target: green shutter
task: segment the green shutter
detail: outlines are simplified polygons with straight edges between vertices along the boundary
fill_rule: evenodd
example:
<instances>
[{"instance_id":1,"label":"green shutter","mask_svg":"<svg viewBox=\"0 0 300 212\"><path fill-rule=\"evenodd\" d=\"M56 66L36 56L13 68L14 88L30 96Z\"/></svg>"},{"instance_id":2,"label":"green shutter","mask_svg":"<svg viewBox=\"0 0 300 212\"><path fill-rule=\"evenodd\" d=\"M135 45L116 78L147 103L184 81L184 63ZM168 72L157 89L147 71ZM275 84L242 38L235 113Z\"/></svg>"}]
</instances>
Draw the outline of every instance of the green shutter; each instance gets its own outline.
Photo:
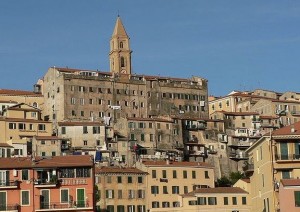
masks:
<instances>
[{"instance_id":1,"label":"green shutter","mask_svg":"<svg viewBox=\"0 0 300 212\"><path fill-rule=\"evenodd\" d=\"M280 147L281 157L282 160L287 160L288 158L288 148L287 143L280 143Z\"/></svg>"},{"instance_id":2,"label":"green shutter","mask_svg":"<svg viewBox=\"0 0 300 212\"><path fill-rule=\"evenodd\" d=\"M300 191L294 191L295 202L295 206L298 207L300 207Z\"/></svg>"},{"instance_id":3,"label":"green shutter","mask_svg":"<svg viewBox=\"0 0 300 212\"><path fill-rule=\"evenodd\" d=\"M77 207L84 207L85 205L85 194L84 189L77 189Z\"/></svg>"}]
</instances>

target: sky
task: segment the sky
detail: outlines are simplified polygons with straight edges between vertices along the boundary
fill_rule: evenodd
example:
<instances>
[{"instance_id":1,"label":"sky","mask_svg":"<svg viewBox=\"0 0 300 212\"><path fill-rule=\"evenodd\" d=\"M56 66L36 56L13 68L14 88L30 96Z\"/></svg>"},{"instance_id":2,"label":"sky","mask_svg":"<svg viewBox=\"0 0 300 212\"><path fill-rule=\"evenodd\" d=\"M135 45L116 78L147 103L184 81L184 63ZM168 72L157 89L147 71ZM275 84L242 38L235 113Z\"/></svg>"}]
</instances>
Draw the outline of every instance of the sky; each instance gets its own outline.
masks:
<instances>
[{"instance_id":1,"label":"sky","mask_svg":"<svg viewBox=\"0 0 300 212\"><path fill-rule=\"evenodd\" d=\"M258 88L281 92L290 91L300 92L299 83L300 69L300 1L294 0L253 0L249 1L231 0L124 0L28 0L24 1L12 0L0 0L0 88L7 89L33 90L33 84L47 72L48 68L54 66L93 70L109 71L109 42L118 14L119 14L130 38L132 52L132 71L137 74L154 75L185 78L196 76L202 77L208 80L208 91L210 95L223 96L234 90L252 90Z\"/></svg>"}]
</instances>

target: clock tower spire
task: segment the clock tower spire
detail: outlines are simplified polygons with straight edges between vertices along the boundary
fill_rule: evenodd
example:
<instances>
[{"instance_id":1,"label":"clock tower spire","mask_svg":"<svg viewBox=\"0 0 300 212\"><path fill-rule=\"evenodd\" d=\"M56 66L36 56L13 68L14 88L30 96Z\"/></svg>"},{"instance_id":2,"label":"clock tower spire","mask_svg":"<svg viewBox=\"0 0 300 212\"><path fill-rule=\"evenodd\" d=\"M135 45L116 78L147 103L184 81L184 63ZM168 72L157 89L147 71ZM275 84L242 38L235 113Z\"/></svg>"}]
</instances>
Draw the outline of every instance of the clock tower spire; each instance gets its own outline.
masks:
<instances>
[{"instance_id":1,"label":"clock tower spire","mask_svg":"<svg viewBox=\"0 0 300 212\"><path fill-rule=\"evenodd\" d=\"M118 15L117 19L113 33L110 40L110 51L109 55L110 63L110 72L127 74L131 74L131 54L132 52L130 48L129 38L123 25L120 17Z\"/></svg>"}]
</instances>

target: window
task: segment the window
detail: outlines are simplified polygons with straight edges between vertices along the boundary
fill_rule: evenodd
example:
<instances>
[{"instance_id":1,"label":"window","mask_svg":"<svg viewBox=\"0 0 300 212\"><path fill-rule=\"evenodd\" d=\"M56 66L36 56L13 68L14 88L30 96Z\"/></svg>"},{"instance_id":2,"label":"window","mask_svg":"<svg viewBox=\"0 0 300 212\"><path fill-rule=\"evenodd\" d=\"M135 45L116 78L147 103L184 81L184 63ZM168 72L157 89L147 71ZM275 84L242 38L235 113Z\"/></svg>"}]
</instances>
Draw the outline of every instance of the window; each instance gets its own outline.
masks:
<instances>
[{"instance_id":1,"label":"window","mask_svg":"<svg viewBox=\"0 0 300 212\"><path fill-rule=\"evenodd\" d=\"M125 212L125 206L123 205L117 205L117 212Z\"/></svg>"},{"instance_id":2,"label":"window","mask_svg":"<svg viewBox=\"0 0 300 212\"><path fill-rule=\"evenodd\" d=\"M145 205L137 205L137 212L146 212L146 209Z\"/></svg>"},{"instance_id":3,"label":"window","mask_svg":"<svg viewBox=\"0 0 300 212\"><path fill-rule=\"evenodd\" d=\"M192 171L192 178L195 179L196 179L196 171Z\"/></svg>"},{"instance_id":4,"label":"window","mask_svg":"<svg viewBox=\"0 0 300 212\"><path fill-rule=\"evenodd\" d=\"M208 205L217 205L217 201L216 197L208 197Z\"/></svg>"},{"instance_id":5,"label":"window","mask_svg":"<svg viewBox=\"0 0 300 212\"><path fill-rule=\"evenodd\" d=\"M88 145L87 144L87 140L84 140L83 143L84 146Z\"/></svg>"},{"instance_id":6,"label":"window","mask_svg":"<svg viewBox=\"0 0 300 212\"><path fill-rule=\"evenodd\" d=\"M60 174L61 172L60 177L61 178L74 178L75 174L75 173L74 169L68 168L62 168Z\"/></svg>"},{"instance_id":7,"label":"window","mask_svg":"<svg viewBox=\"0 0 300 212\"><path fill-rule=\"evenodd\" d=\"M283 170L282 173L282 179L290 179L290 171L288 170Z\"/></svg>"},{"instance_id":8,"label":"window","mask_svg":"<svg viewBox=\"0 0 300 212\"><path fill-rule=\"evenodd\" d=\"M185 169L183 172L183 178L186 179L187 177L187 171Z\"/></svg>"},{"instance_id":9,"label":"window","mask_svg":"<svg viewBox=\"0 0 300 212\"><path fill-rule=\"evenodd\" d=\"M122 190L118 190L118 199L122 199L123 198L122 195Z\"/></svg>"},{"instance_id":10,"label":"window","mask_svg":"<svg viewBox=\"0 0 300 212\"><path fill-rule=\"evenodd\" d=\"M41 131L45 131L46 129L45 124L38 124L38 130Z\"/></svg>"},{"instance_id":11,"label":"window","mask_svg":"<svg viewBox=\"0 0 300 212\"><path fill-rule=\"evenodd\" d=\"M21 192L21 204L22 206L29 205L30 205L29 196L29 191L25 190L24 190L22 191Z\"/></svg>"},{"instance_id":12,"label":"window","mask_svg":"<svg viewBox=\"0 0 300 212\"><path fill-rule=\"evenodd\" d=\"M137 189L137 198L143 199L145 196L145 190L143 190L139 189L138 191Z\"/></svg>"},{"instance_id":13,"label":"window","mask_svg":"<svg viewBox=\"0 0 300 212\"><path fill-rule=\"evenodd\" d=\"M29 170L28 169L24 169L23 171L22 169L22 180L29 180Z\"/></svg>"},{"instance_id":14,"label":"window","mask_svg":"<svg viewBox=\"0 0 300 212\"><path fill-rule=\"evenodd\" d=\"M159 208L159 202L157 201L153 201L152 204L152 208Z\"/></svg>"},{"instance_id":15,"label":"window","mask_svg":"<svg viewBox=\"0 0 300 212\"><path fill-rule=\"evenodd\" d=\"M122 176L118 176L117 178L117 182L120 183L122 183Z\"/></svg>"},{"instance_id":16,"label":"window","mask_svg":"<svg viewBox=\"0 0 300 212\"><path fill-rule=\"evenodd\" d=\"M127 211L130 212L135 212L135 205L128 205L127 207Z\"/></svg>"},{"instance_id":17,"label":"window","mask_svg":"<svg viewBox=\"0 0 300 212\"><path fill-rule=\"evenodd\" d=\"M29 124L29 130L33 130L33 124Z\"/></svg>"},{"instance_id":18,"label":"window","mask_svg":"<svg viewBox=\"0 0 300 212\"><path fill-rule=\"evenodd\" d=\"M84 105L84 99L82 98L80 98L80 105Z\"/></svg>"},{"instance_id":19,"label":"window","mask_svg":"<svg viewBox=\"0 0 300 212\"><path fill-rule=\"evenodd\" d=\"M143 183L143 177L142 176L138 176L138 183Z\"/></svg>"},{"instance_id":20,"label":"window","mask_svg":"<svg viewBox=\"0 0 300 212\"><path fill-rule=\"evenodd\" d=\"M45 145L45 140L41 140L41 145Z\"/></svg>"},{"instance_id":21,"label":"window","mask_svg":"<svg viewBox=\"0 0 300 212\"><path fill-rule=\"evenodd\" d=\"M179 186L172 186L172 194L179 194Z\"/></svg>"},{"instance_id":22,"label":"window","mask_svg":"<svg viewBox=\"0 0 300 212\"><path fill-rule=\"evenodd\" d=\"M156 170L152 170L152 178L156 178L157 177L156 174Z\"/></svg>"},{"instance_id":23,"label":"window","mask_svg":"<svg viewBox=\"0 0 300 212\"><path fill-rule=\"evenodd\" d=\"M175 170L173 170L173 178L177 178L177 171Z\"/></svg>"},{"instance_id":24,"label":"window","mask_svg":"<svg viewBox=\"0 0 300 212\"><path fill-rule=\"evenodd\" d=\"M18 126L19 130L25 130L25 123L19 123Z\"/></svg>"},{"instance_id":25,"label":"window","mask_svg":"<svg viewBox=\"0 0 300 212\"><path fill-rule=\"evenodd\" d=\"M198 205L206 205L206 197L198 197L197 200Z\"/></svg>"},{"instance_id":26,"label":"window","mask_svg":"<svg viewBox=\"0 0 300 212\"><path fill-rule=\"evenodd\" d=\"M93 104L93 99L89 99L89 104Z\"/></svg>"},{"instance_id":27,"label":"window","mask_svg":"<svg viewBox=\"0 0 300 212\"><path fill-rule=\"evenodd\" d=\"M247 200L246 197L242 197L242 204L245 205L247 204Z\"/></svg>"},{"instance_id":28,"label":"window","mask_svg":"<svg viewBox=\"0 0 300 212\"><path fill-rule=\"evenodd\" d=\"M153 142L154 140L154 135L152 134L150 134L150 141Z\"/></svg>"},{"instance_id":29,"label":"window","mask_svg":"<svg viewBox=\"0 0 300 212\"><path fill-rule=\"evenodd\" d=\"M76 104L76 102L75 98L72 97L71 100L71 104L74 105Z\"/></svg>"},{"instance_id":30,"label":"window","mask_svg":"<svg viewBox=\"0 0 300 212\"><path fill-rule=\"evenodd\" d=\"M159 194L159 187L157 186L151 186L151 194Z\"/></svg>"},{"instance_id":31,"label":"window","mask_svg":"<svg viewBox=\"0 0 300 212\"><path fill-rule=\"evenodd\" d=\"M69 190L67 189L61 189L60 192L60 202L63 203L68 203L69 201Z\"/></svg>"},{"instance_id":32,"label":"window","mask_svg":"<svg viewBox=\"0 0 300 212\"><path fill-rule=\"evenodd\" d=\"M167 175L166 170L162 170L162 178L167 178Z\"/></svg>"},{"instance_id":33,"label":"window","mask_svg":"<svg viewBox=\"0 0 300 212\"><path fill-rule=\"evenodd\" d=\"M224 205L228 205L228 197L224 197Z\"/></svg>"},{"instance_id":34,"label":"window","mask_svg":"<svg viewBox=\"0 0 300 212\"><path fill-rule=\"evenodd\" d=\"M170 203L168 202L162 202L162 206L163 208L167 208L170 207Z\"/></svg>"},{"instance_id":35,"label":"window","mask_svg":"<svg viewBox=\"0 0 300 212\"><path fill-rule=\"evenodd\" d=\"M90 177L90 168L76 168L76 177L79 178L85 178Z\"/></svg>"},{"instance_id":36,"label":"window","mask_svg":"<svg viewBox=\"0 0 300 212\"><path fill-rule=\"evenodd\" d=\"M233 205L237 205L237 197L232 197L232 203Z\"/></svg>"},{"instance_id":37,"label":"window","mask_svg":"<svg viewBox=\"0 0 300 212\"><path fill-rule=\"evenodd\" d=\"M205 171L205 179L209 179L208 171Z\"/></svg>"},{"instance_id":38,"label":"window","mask_svg":"<svg viewBox=\"0 0 300 212\"><path fill-rule=\"evenodd\" d=\"M168 194L168 190L167 186L163 186L163 194Z\"/></svg>"},{"instance_id":39,"label":"window","mask_svg":"<svg viewBox=\"0 0 300 212\"><path fill-rule=\"evenodd\" d=\"M56 152L54 151L52 151L51 155L54 156L56 156Z\"/></svg>"},{"instance_id":40,"label":"window","mask_svg":"<svg viewBox=\"0 0 300 212\"><path fill-rule=\"evenodd\" d=\"M100 126L94 126L93 129L93 134L100 134Z\"/></svg>"},{"instance_id":41,"label":"window","mask_svg":"<svg viewBox=\"0 0 300 212\"><path fill-rule=\"evenodd\" d=\"M124 57L121 57L121 67L125 67L125 61Z\"/></svg>"},{"instance_id":42,"label":"window","mask_svg":"<svg viewBox=\"0 0 300 212\"><path fill-rule=\"evenodd\" d=\"M107 212L114 212L114 205L107 205Z\"/></svg>"},{"instance_id":43,"label":"window","mask_svg":"<svg viewBox=\"0 0 300 212\"><path fill-rule=\"evenodd\" d=\"M184 194L188 193L188 186L184 186Z\"/></svg>"},{"instance_id":44,"label":"window","mask_svg":"<svg viewBox=\"0 0 300 212\"><path fill-rule=\"evenodd\" d=\"M62 127L61 129L61 133L64 134L66 134L66 127Z\"/></svg>"},{"instance_id":45,"label":"window","mask_svg":"<svg viewBox=\"0 0 300 212\"><path fill-rule=\"evenodd\" d=\"M132 183L133 181L132 180L132 176L128 176L128 183Z\"/></svg>"},{"instance_id":46,"label":"window","mask_svg":"<svg viewBox=\"0 0 300 212\"><path fill-rule=\"evenodd\" d=\"M107 176L106 179L107 184L108 183L112 183L112 179L111 176Z\"/></svg>"},{"instance_id":47,"label":"window","mask_svg":"<svg viewBox=\"0 0 300 212\"><path fill-rule=\"evenodd\" d=\"M157 123L157 129L160 129L161 127L160 123Z\"/></svg>"},{"instance_id":48,"label":"window","mask_svg":"<svg viewBox=\"0 0 300 212\"><path fill-rule=\"evenodd\" d=\"M88 132L87 126L83 126L83 134L87 134Z\"/></svg>"},{"instance_id":49,"label":"window","mask_svg":"<svg viewBox=\"0 0 300 212\"><path fill-rule=\"evenodd\" d=\"M300 191L294 191L295 205L296 207L300 207Z\"/></svg>"},{"instance_id":50,"label":"window","mask_svg":"<svg viewBox=\"0 0 300 212\"><path fill-rule=\"evenodd\" d=\"M135 198L135 194L134 190L128 190L128 199L134 199Z\"/></svg>"},{"instance_id":51,"label":"window","mask_svg":"<svg viewBox=\"0 0 300 212\"><path fill-rule=\"evenodd\" d=\"M145 135L143 134L141 134L141 141L145 141Z\"/></svg>"},{"instance_id":52,"label":"window","mask_svg":"<svg viewBox=\"0 0 300 212\"><path fill-rule=\"evenodd\" d=\"M153 128L153 123L149 123L149 128Z\"/></svg>"},{"instance_id":53,"label":"window","mask_svg":"<svg viewBox=\"0 0 300 212\"><path fill-rule=\"evenodd\" d=\"M111 189L107 190L106 191L106 198L111 199L115 198L114 197L114 190L109 190Z\"/></svg>"},{"instance_id":54,"label":"window","mask_svg":"<svg viewBox=\"0 0 300 212\"><path fill-rule=\"evenodd\" d=\"M79 86L79 92L85 92L85 87L83 86Z\"/></svg>"}]
</instances>

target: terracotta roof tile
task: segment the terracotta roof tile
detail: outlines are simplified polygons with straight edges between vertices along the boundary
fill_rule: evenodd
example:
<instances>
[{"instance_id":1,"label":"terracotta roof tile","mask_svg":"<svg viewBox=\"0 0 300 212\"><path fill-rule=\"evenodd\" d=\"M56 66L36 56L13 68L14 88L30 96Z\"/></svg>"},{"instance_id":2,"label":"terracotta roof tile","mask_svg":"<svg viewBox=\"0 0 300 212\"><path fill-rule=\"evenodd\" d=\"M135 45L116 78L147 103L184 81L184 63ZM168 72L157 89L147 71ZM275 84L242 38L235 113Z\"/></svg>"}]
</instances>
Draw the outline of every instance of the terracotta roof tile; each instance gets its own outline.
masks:
<instances>
[{"instance_id":1,"label":"terracotta roof tile","mask_svg":"<svg viewBox=\"0 0 300 212\"><path fill-rule=\"evenodd\" d=\"M61 138L56 136L36 136L36 138L35 136L36 140L62 140L65 138Z\"/></svg>"},{"instance_id":2,"label":"terracotta roof tile","mask_svg":"<svg viewBox=\"0 0 300 212\"><path fill-rule=\"evenodd\" d=\"M104 126L104 123L100 122L88 122L85 121L81 122L59 122L58 125L61 126Z\"/></svg>"},{"instance_id":3,"label":"terracotta roof tile","mask_svg":"<svg viewBox=\"0 0 300 212\"><path fill-rule=\"evenodd\" d=\"M300 120L299 122L295 122L294 124L287 126L281 128L272 132L272 135L275 136L292 135L300 135ZM293 131L292 132L292 127L295 130Z\"/></svg>"},{"instance_id":4,"label":"terracotta roof tile","mask_svg":"<svg viewBox=\"0 0 300 212\"><path fill-rule=\"evenodd\" d=\"M168 161L143 161L143 164L146 166L165 166L182 167L201 167L214 168L210 164L202 162L186 162L188 161L178 162L170 161L168 165L167 162Z\"/></svg>"},{"instance_id":5,"label":"terracotta roof tile","mask_svg":"<svg viewBox=\"0 0 300 212\"><path fill-rule=\"evenodd\" d=\"M115 167L117 166L109 167L104 166L102 167L96 167L95 169L95 173L98 174L106 174L108 173L113 174L117 173L128 174L147 174L147 173L136 168L132 167Z\"/></svg>"},{"instance_id":6,"label":"terracotta roof tile","mask_svg":"<svg viewBox=\"0 0 300 212\"><path fill-rule=\"evenodd\" d=\"M144 118L132 117L128 117L127 120L132 121L148 121L152 122L150 121L161 122L170 122L170 123L174 122L173 120L160 118Z\"/></svg>"},{"instance_id":7,"label":"terracotta roof tile","mask_svg":"<svg viewBox=\"0 0 300 212\"><path fill-rule=\"evenodd\" d=\"M41 120L29 119L13 118L0 117L0 121L4 121L15 122L24 122L28 123L26 122L33 123L50 123L52 122Z\"/></svg>"},{"instance_id":8,"label":"terracotta roof tile","mask_svg":"<svg viewBox=\"0 0 300 212\"><path fill-rule=\"evenodd\" d=\"M259 113L255 112L233 112L221 111L219 111L225 115L240 116L246 116L255 115L259 115Z\"/></svg>"},{"instance_id":9,"label":"terracotta roof tile","mask_svg":"<svg viewBox=\"0 0 300 212\"><path fill-rule=\"evenodd\" d=\"M85 166L89 167L93 166L93 161L89 155L66 155L68 156L64 156L42 157L36 157L34 163L30 157L5 158L0 158L0 169L12 169L33 168L41 168L62 167L80 167Z\"/></svg>"},{"instance_id":10,"label":"terracotta roof tile","mask_svg":"<svg viewBox=\"0 0 300 212\"><path fill-rule=\"evenodd\" d=\"M12 148L14 147L6 143L0 143L0 147L3 147Z\"/></svg>"},{"instance_id":11,"label":"terracotta roof tile","mask_svg":"<svg viewBox=\"0 0 300 212\"><path fill-rule=\"evenodd\" d=\"M283 186L300 186L300 179L281 179L281 182Z\"/></svg>"},{"instance_id":12,"label":"terracotta roof tile","mask_svg":"<svg viewBox=\"0 0 300 212\"><path fill-rule=\"evenodd\" d=\"M249 194L246 191L238 187L218 187L214 188L204 188L198 189L189 193L181 196L195 196L197 194L214 194L218 193L231 194Z\"/></svg>"},{"instance_id":13,"label":"terracotta roof tile","mask_svg":"<svg viewBox=\"0 0 300 212\"><path fill-rule=\"evenodd\" d=\"M17 90L1 89L0 90L0 95L16 96L30 96L43 97L43 95L38 93L35 93L31 91Z\"/></svg>"}]
</instances>

